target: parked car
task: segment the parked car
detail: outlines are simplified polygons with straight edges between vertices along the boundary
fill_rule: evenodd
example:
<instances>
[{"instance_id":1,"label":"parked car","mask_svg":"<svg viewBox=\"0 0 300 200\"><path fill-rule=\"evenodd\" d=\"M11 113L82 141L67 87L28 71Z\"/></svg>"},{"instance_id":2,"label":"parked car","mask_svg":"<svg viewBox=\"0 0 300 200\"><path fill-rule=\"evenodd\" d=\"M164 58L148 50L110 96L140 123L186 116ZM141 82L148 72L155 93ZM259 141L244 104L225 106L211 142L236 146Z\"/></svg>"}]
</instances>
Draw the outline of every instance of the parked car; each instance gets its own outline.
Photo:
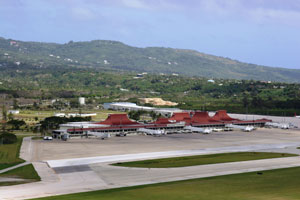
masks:
<instances>
[{"instance_id":1,"label":"parked car","mask_svg":"<svg viewBox=\"0 0 300 200\"><path fill-rule=\"evenodd\" d=\"M44 136L44 138L42 139L47 140L52 140L53 139L52 136Z\"/></svg>"}]
</instances>

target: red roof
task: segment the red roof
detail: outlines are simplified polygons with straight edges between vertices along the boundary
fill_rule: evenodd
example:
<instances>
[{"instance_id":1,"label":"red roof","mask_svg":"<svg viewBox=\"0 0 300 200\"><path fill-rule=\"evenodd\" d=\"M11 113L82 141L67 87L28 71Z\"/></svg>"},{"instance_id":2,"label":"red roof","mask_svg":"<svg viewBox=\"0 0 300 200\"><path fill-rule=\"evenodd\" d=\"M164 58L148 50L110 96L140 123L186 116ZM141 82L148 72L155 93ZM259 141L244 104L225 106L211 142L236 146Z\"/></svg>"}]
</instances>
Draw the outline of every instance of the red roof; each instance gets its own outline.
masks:
<instances>
[{"instance_id":1,"label":"red roof","mask_svg":"<svg viewBox=\"0 0 300 200\"><path fill-rule=\"evenodd\" d=\"M86 128L68 129L69 132L75 131L102 130L118 130L128 128L132 128L136 129L141 128L159 128L159 127L163 128L168 127L168 124L173 124L169 120L174 120L177 122L183 121L190 125L192 124L197 125L222 125L227 123L240 124L265 123L273 120L262 119L250 121L243 121L229 117L226 112L221 110L216 113L214 117L210 117L207 112L195 112L192 118L190 116L188 112L179 113L175 113L171 118L159 118L155 123L149 124L143 124L133 121L128 118L127 114L110 114L106 120L102 122L94 123L99 124L111 125L108 127L102 127ZM220 121L217 121L216 118L221 119ZM227 121L230 119L231 121Z\"/></svg>"},{"instance_id":2,"label":"red roof","mask_svg":"<svg viewBox=\"0 0 300 200\"><path fill-rule=\"evenodd\" d=\"M168 118L159 118L154 122L152 123L156 124L170 124L171 123Z\"/></svg>"},{"instance_id":3,"label":"red roof","mask_svg":"<svg viewBox=\"0 0 300 200\"><path fill-rule=\"evenodd\" d=\"M217 111L213 117L211 119L218 121L240 121L240 120L232 118L228 115L226 110L221 110Z\"/></svg>"},{"instance_id":4,"label":"red roof","mask_svg":"<svg viewBox=\"0 0 300 200\"><path fill-rule=\"evenodd\" d=\"M173 115L170 119L169 117L169 120L174 120L178 122L182 121L186 121L191 120L190 114L187 112L182 112L180 113L173 113Z\"/></svg>"},{"instance_id":5,"label":"red roof","mask_svg":"<svg viewBox=\"0 0 300 200\"><path fill-rule=\"evenodd\" d=\"M101 122L95 123L97 124L114 125L135 125L140 124L136 122L129 119L127 115L128 114L110 114L106 120Z\"/></svg>"},{"instance_id":6,"label":"red roof","mask_svg":"<svg viewBox=\"0 0 300 200\"><path fill-rule=\"evenodd\" d=\"M214 123L220 123L220 121L218 121L214 119L213 119L209 116L208 112L204 111L202 112L195 112L195 113L192 118L192 122L195 123L207 124Z\"/></svg>"}]
</instances>

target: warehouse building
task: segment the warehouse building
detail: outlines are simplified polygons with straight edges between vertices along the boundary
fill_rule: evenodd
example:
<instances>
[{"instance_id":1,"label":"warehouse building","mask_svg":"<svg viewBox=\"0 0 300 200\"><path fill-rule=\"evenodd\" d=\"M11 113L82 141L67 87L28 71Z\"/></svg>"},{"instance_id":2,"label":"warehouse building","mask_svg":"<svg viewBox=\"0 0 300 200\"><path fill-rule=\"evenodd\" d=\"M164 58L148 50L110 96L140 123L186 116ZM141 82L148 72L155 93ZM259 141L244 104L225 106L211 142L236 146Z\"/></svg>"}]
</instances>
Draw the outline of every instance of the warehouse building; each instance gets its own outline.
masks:
<instances>
[{"instance_id":1,"label":"warehouse building","mask_svg":"<svg viewBox=\"0 0 300 200\"><path fill-rule=\"evenodd\" d=\"M176 112L182 112L182 110L175 108L158 108L154 107L140 106L134 103L126 102L115 102L111 103L105 103L103 104L103 108L108 110L108 109L120 111L145 111L150 112L152 111L156 113L166 117L171 116Z\"/></svg>"}]
</instances>

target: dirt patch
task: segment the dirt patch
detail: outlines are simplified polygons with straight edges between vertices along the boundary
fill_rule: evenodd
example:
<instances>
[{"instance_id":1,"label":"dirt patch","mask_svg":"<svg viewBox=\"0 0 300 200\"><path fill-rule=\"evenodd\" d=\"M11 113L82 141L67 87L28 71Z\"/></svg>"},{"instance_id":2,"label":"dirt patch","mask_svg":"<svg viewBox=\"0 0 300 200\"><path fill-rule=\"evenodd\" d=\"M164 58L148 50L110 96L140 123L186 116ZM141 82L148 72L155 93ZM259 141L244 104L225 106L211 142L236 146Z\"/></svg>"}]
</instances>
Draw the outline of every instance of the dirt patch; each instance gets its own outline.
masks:
<instances>
[{"instance_id":1,"label":"dirt patch","mask_svg":"<svg viewBox=\"0 0 300 200\"><path fill-rule=\"evenodd\" d=\"M169 101L166 101L161 98L140 98L141 103L146 103L144 104L148 103L156 106L174 106L178 105L178 103Z\"/></svg>"}]
</instances>

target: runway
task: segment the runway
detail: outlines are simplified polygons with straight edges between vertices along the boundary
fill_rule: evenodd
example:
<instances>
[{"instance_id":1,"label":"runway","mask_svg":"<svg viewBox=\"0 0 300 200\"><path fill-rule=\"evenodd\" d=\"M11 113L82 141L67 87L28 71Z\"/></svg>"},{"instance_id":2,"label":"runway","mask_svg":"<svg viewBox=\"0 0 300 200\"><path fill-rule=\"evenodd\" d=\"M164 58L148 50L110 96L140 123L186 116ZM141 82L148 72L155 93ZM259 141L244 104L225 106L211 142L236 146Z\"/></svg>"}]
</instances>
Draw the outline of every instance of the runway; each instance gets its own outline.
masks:
<instances>
[{"instance_id":1,"label":"runway","mask_svg":"<svg viewBox=\"0 0 300 200\"><path fill-rule=\"evenodd\" d=\"M164 169L132 168L112 166L111 163L127 161L169 157L191 155L198 155L230 152L253 151L268 151L275 152L294 153L300 155L300 150L296 148L300 145L300 132L297 130L291 130L259 129L252 133L235 132L213 133L211 135L193 134L175 134L164 137L138 136L132 136L124 138L114 138L104 141L88 139L89 140L71 140L67 142L55 141L51 142L47 141L32 141L25 138L21 149L20 156L30 162L31 160L42 181L20 185L0 187L0 199L7 200L29 199L33 198L105 189L157 183L232 174L273 169L293 167L300 167L300 156L292 157L247 161L176 168L168 168Z\"/></svg>"},{"instance_id":2,"label":"runway","mask_svg":"<svg viewBox=\"0 0 300 200\"><path fill-rule=\"evenodd\" d=\"M204 149L186 150L177 151L155 152L150 153L128 154L120 155L106 156L92 157L82 158L70 159L54 160L46 161L51 168L62 167L93 164L98 163L103 163L116 162L136 160L142 160L159 158L176 157L181 156L198 155L211 154L222 153L237 152L254 151L258 151L271 149L274 151L286 148L300 145L299 141L298 143L292 143L270 144L249 145L247 146L232 146L217 148L208 148Z\"/></svg>"},{"instance_id":3,"label":"runway","mask_svg":"<svg viewBox=\"0 0 300 200\"><path fill-rule=\"evenodd\" d=\"M300 156L295 157L281 158L227 163L206 165L177 168L163 168L165 169L154 168L150 169L146 168L132 168L111 166L109 163L102 163L87 165L91 170L83 171L76 171L55 173L55 171L51 169L44 163L34 163L35 167L41 176L42 181L33 183L4 187L0 187L0 197L4 200L11 200L26 199L49 196L89 191L132 186L182 180L186 180L190 179L233 174L248 172L300 166Z\"/></svg>"}]
</instances>

